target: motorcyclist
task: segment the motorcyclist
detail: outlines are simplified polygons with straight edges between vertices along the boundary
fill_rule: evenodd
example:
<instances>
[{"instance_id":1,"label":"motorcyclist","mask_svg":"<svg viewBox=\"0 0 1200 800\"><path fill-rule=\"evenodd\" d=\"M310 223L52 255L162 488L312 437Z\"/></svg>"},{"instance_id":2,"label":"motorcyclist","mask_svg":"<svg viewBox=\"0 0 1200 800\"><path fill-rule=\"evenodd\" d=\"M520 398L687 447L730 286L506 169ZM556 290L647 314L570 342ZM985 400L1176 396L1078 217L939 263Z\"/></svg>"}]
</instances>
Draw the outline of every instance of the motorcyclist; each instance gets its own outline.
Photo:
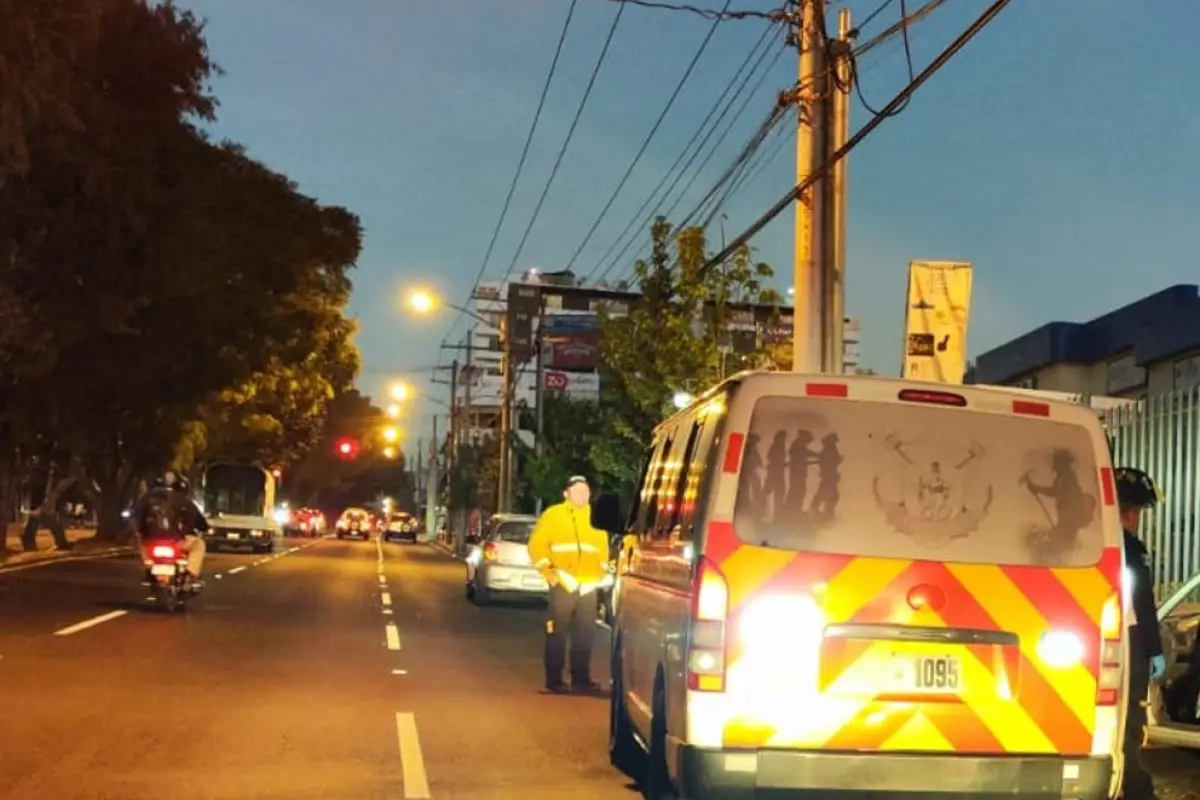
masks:
<instances>
[{"instance_id":1,"label":"motorcyclist","mask_svg":"<svg viewBox=\"0 0 1200 800\"><path fill-rule=\"evenodd\" d=\"M209 530L209 525L203 513L189 497L189 483L186 478L173 471L167 471L163 477L155 480L154 485L138 502L133 515L138 535L144 546L147 541L169 539L178 541L182 550L186 553L189 582L194 589L202 588L201 574L206 551L206 545L201 535Z\"/></svg>"},{"instance_id":2,"label":"motorcyclist","mask_svg":"<svg viewBox=\"0 0 1200 800\"><path fill-rule=\"evenodd\" d=\"M1152 479L1143 471L1131 468L1122 468L1114 471L1120 517L1124 535L1125 568L1131 596L1131 611L1128 617L1130 669L1129 689L1126 700L1126 724L1124 740L1125 771L1121 796L1127 800L1154 800L1156 796L1152 778L1141 759L1141 750L1145 740L1147 721L1146 703L1150 681L1160 679L1165 673L1166 663L1158 626L1149 551L1137 536L1143 510L1159 503L1160 493Z\"/></svg>"}]
</instances>

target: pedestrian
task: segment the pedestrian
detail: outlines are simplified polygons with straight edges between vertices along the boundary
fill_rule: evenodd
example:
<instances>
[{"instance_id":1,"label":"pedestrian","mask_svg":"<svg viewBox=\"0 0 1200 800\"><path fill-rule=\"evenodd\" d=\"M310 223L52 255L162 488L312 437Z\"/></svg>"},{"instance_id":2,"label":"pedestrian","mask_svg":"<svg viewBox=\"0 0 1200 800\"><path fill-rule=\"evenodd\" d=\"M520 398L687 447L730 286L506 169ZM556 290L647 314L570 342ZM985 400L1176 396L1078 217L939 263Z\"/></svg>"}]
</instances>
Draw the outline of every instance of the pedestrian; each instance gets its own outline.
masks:
<instances>
[{"instance_id":1,"label":"pedestrian","mask_svg":"<svg viewBox=\"0 0 1200 800\"><path fill-rule=\"evenodd\" d=\"M587 478L576 475L568 479L563 495L564 501L546 509L537 520L528 544L530 558L549 584L544 657L545 685L548 692L563 693L569 690L562 676L570 638L570 690L581 692L597 691L599 687L591 678L590 663L598 610L597 589L610 583L608 533L592 526L590 505L591 493Z\"/></svg>"},{"instance_id":2,"label":"pedestrian","mask_svg":"<svg viewBox=\"0 0 1200 800\"><path fill-rule=\"evenodd\" d=\"M1115 471L1117 495L1124 540L1126 579L1130 582L1131 609L1127 622L1129 633L1130 678L1125 710L1126 724L1124 739L1124 777L1121 795L1126 800L1156 800L1152 777L1142 761L1141 752L1145 740L1147 721L1146 703L1150 681L1160 679L1165 673L1166 663L1158 626L1149 551L1137 537L1143 510L1159 503L1160 494L1152 479L1142 470L1122 468Z\"/></svg>"}]
</instances>

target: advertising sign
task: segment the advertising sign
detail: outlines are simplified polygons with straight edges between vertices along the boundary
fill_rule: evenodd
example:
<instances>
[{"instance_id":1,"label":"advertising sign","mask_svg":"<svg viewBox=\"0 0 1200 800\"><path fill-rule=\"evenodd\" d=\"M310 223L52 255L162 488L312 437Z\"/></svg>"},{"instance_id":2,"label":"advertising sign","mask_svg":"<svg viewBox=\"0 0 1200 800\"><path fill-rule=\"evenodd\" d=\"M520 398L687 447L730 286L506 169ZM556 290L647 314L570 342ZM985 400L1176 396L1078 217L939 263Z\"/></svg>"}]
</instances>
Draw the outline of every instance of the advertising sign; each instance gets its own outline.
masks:
<instances>
[{"instance_id":1,"label":"advertising sign","mask_svg":"<svg viewBox=\"0 0 1200 800\"><path fill-rule=\"evenodd\" d=\"M557 314L546 316L543 321L542 337L545 344L545 365L551 368L575 370L595 370L600 365L600 340L601 332L599 318L593 314Z\"/></svg>"},{"instance_id":2,"label":"advertising sign","mask_svg":"<svg viewBox=\"0 0 1200 800\"><path fill-rule=\"evenodd\" d=\"M543 372L544 388L545 392L563 392L572 400L599 401L600 382L598 372L567 372L552 370L547 370Z\"/></svg>"},{"instance_id":3,"label":"advertising sign","mask_svg":"<svg viewBox=\"0 0 1200 800\"><path fill-rule=\"evenodd\" d=\"M905 324L902 378L962 385L966 369L966 340L968 328L972 281L972 264L963 262L911 261L909 271Z\"/></svg>"}]
</instances>

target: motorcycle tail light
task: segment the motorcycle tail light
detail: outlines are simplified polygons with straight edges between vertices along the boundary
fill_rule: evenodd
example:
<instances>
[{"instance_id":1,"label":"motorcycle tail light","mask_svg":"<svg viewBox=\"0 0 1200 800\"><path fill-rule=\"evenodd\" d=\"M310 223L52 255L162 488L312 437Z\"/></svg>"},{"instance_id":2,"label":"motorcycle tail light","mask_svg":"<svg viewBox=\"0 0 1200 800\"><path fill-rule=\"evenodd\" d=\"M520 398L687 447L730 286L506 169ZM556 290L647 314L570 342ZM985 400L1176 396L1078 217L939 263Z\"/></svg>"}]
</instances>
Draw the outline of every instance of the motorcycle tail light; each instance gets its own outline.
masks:
<instances>
[{"instance_id":1,"label":"motorcycle tail light","mask_svg":"<svg viewBox=\"0 0 1200 800\"><path fill-rule=\"evenodd\" d=\"M161 558L165 559L169 558L173 559L176 555L176 550L173 546L167 545L157 545L152 548L151 555L155 558Z\"/></svg>"}]
</instances>

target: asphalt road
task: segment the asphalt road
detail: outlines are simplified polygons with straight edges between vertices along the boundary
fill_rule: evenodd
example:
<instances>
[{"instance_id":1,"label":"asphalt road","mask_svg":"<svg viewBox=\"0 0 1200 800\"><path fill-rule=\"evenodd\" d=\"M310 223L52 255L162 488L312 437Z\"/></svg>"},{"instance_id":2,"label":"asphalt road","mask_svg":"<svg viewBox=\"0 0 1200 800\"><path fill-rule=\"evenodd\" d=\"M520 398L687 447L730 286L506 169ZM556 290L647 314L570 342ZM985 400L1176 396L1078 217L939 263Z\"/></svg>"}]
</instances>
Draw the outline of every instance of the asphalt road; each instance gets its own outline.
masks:
<instances>
[{"instance_id":1,"label":"asphalt road","mask_svg":"<svg viewBox=\"0 0 1200 800\"><path fill-rule=\"evenodd\" d=\"M542 608L535 606L472 607L462 595L462 565L426 546L292 539L276 557L213 553L207 563L208 588L187 613L172 617L150 609L136 558L61 563L0 575L0 797L9 800L160 800L164 797L207 800L463 798L467 800L602 800L641 797L606 761L606 699L541 695ZM1163 800L1175 800L1200 785L1193 756L1167 751L1153 756L1163 775ZM597 640L595 678L606 681L606 635Z\"/></svg>"}]
</instances>

